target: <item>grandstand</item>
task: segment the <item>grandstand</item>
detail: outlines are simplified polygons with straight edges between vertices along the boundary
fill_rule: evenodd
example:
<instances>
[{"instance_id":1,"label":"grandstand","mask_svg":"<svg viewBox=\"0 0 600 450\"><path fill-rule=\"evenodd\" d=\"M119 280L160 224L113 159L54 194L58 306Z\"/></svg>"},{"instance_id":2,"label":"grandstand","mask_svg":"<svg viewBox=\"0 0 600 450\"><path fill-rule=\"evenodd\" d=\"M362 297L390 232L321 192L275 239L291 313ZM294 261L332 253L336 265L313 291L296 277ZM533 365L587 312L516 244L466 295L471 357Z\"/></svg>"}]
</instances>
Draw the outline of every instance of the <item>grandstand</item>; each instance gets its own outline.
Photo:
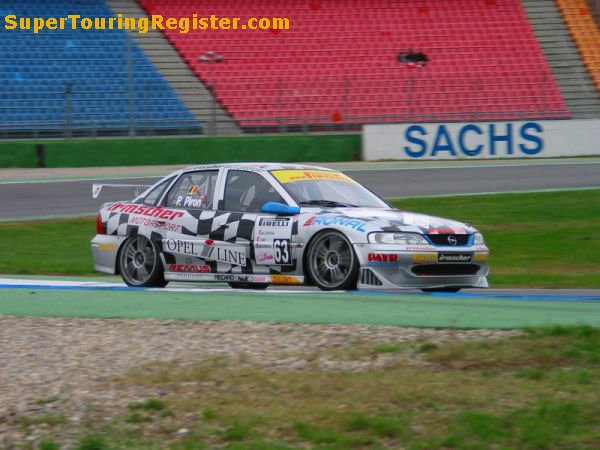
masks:
<instances>
[{"instance_id":1,"label":"grandstand","mask_svg":"<svg viewBox=\"0 0 600 450\"><path fill-rule=\"evenodd\" d=\"M221 130L251 132L303 130L355 130L363 124L372 123L584 118L600 116L600 100L594 87L597 52L590 37L599 30L591 14L584 14L583 0L432 0L420 3L409 0L208 0L200 2L192 0L89 0L45 2L41 0L14 0L2 3L0 15L12 13L24 16L64 16L72 12L91 17L113 16L118 12L176 17L216 15L222 17L288 17L290 30L196 30L182 35L176 29L139 34L120 31L42 31L38 36L29 31L0 31L0 78L5 86L0 93L0 135L9 136L14 130L44 132L67 129L69 134L104 133L200 132L201 128L215 135ZM425 52L430 60L424 69L398 63L397 54L412 48ZM200 57L208 53L222 55L221 64L206 64ZM577 38L579 15L585 15L586 37Z\"/></svg>"},{"instance_id":2,"label":"grandstand","mask_svg":"<svg viewBox=\"0 0 600 450\"><path fill-rule=\"evenodd\" d=\"M226 109L245 126L259 125L268 119L275 124L281 117L288 123L313 123L332 122L332 117L352 122L393 122L411 120L465 120L569 117L568 110L519 1L507 0L499 2L439 0L424 8L414 1L368 0L346 2L334 1L305 2L276 0L253 2L233 0L202 1L202 8L219 16L226 16L234 12L244 20L255 16L288 17L293 27L278 33L268 32L196 31L184 36L175 31L165 31L169 39L202 80L216 86L217 96ZM174 2L142 0L141 4L154 13L175 17L190 16L198 9L197 2L188 0ZM421 48L432 60L425 70L412 70L401 67L396 58L399 51L407 48ZM212 68L207 67L197 60L199 54L212 48L223 55L225 63ZM210 80L209 70L213 70L214 80Z\"/></svg>"},{"instance_id":3,"label":"grandstand","mask_svg":"<svg viewBox=\"0 0 600 450\"><path fill-rule=\"evenodd\" d=\"M116 134L133 130L152 131L177 128L185 129L191 133L200 131L199 124L175 92L136 43L129 38L125 31L71 30L68 25L65 30L43 30L36 34L27 30L0 30L0 79L3 87L0 93L0 134L4 130L39 130L43 134L62 133L66 130L72 135L81 134L90 129L97 130L98 134ZM87 17L109 17L115 14L103 1L92 0L62 1L19 0L1 3L0 17L12 14L22 17L64 17L72 13Z\"/></svg>"}]
</instances>

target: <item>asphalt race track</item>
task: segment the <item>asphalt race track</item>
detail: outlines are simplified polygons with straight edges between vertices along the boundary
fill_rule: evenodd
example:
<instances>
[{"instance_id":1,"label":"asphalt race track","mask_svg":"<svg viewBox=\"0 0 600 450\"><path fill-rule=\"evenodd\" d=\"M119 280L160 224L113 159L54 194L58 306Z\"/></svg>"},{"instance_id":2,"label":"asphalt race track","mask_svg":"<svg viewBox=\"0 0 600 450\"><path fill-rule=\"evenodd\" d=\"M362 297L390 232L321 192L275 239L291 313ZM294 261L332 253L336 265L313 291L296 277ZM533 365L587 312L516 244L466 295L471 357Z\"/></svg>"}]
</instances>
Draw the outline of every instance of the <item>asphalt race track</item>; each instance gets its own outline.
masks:
<instances>
[{"instance_id":1,"label":"asphalt race track","mask_svg":"<svg viewBox=\"0 0 600 450\"><path fill-rule=\"evenodd\" d=\"M378 194L387 198L418 196L520 191L554 189L570 189L600 187L600 160L590 158L576 161L564 160L541 161L479 162L476 167L453 164L436 163L434 167L412 166L348 171L350 175ZM125 178L49 181L12 181L0 180L0 219L12 219L83 215L96 213L103 202L114 200L132 198L131 190L103 192L98 199L91 198L91 186L93 182L136 184L152 184L158 177L145 178Z\"/></svg>"}]
</instances>

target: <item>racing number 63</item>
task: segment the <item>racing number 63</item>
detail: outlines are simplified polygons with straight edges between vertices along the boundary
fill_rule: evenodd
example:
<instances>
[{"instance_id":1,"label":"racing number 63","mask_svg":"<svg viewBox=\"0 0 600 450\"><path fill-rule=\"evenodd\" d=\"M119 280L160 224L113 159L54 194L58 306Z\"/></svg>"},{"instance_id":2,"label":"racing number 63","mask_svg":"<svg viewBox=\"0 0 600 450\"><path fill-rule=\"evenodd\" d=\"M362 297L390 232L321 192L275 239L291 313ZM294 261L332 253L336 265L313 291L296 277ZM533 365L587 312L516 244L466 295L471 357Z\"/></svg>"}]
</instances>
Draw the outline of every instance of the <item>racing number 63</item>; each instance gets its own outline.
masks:
<instances>
[{"instance_id":1,"label":"racing number 63","mask_svg":"<svg viewBox=\"0 0 600 450\"><path fill-rule=\"evenodd\" d=\"M275 264L291 264L290 239L274 239L273 243L274 251L274 260Z\"/></svg>"}]
</instances>

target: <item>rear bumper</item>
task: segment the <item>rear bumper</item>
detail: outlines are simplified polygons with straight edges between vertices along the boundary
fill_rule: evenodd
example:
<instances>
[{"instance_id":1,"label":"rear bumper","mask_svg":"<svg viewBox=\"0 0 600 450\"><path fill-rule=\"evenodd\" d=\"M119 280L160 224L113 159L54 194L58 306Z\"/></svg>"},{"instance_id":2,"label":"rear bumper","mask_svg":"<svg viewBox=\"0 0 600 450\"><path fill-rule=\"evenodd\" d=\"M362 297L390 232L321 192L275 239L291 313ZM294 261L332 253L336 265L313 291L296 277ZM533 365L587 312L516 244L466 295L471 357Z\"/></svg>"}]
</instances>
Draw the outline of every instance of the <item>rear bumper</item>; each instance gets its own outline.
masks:
<instances>
[{"instance_id":1,"label":"rear bumper","mask_svg":"<svg viewBox=\"0 0 600 450\"><path fill-rule=\"evenodd\" d=\"M111 274L117 274L117 260L119 248L126 237L107 235L96 235L91 242L92 258L93 256L94 267L96 271Z\"/></svg>"}]
</instances>

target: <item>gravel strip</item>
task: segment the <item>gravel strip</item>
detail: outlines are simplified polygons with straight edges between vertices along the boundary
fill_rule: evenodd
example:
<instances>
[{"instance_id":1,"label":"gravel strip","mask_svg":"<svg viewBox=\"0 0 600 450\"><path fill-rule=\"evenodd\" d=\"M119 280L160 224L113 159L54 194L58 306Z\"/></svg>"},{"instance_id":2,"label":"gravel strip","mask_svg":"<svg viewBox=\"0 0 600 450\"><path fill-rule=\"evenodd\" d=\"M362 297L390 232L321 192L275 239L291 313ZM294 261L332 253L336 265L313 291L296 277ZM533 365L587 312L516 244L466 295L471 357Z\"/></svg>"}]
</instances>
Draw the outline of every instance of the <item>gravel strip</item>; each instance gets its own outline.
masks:
<instances>
[{"instance_id":1,"label":"gravel strip","mask_svg":"<svg viewBox=\"0 0 600 450\"><path fill-rule=\"evenodd\" d=\"M139 320L17 317L0 316L0 444L17 439L13 425L22 417L53 413L53 409L60 408L61 413L67 412L69 422L77 423L91 406L121 408L143 396L144 392L123 391L123 387L110 381L136 367L159 361L181 361L198 362L214 356L224 356L250 365L287 370L303 370L309 366L304 356L316 351L342 347L356 341L395 343L414 341L443 342L447 341L498 338L514 335L516 331L397 328L386 326L348 325L282 324L229 321ZM380 358L365 361L321 360L318 366L323 369L362 370L385 364L385 359L394 356L383 353Z\"/></svg>"}]
</instances>

